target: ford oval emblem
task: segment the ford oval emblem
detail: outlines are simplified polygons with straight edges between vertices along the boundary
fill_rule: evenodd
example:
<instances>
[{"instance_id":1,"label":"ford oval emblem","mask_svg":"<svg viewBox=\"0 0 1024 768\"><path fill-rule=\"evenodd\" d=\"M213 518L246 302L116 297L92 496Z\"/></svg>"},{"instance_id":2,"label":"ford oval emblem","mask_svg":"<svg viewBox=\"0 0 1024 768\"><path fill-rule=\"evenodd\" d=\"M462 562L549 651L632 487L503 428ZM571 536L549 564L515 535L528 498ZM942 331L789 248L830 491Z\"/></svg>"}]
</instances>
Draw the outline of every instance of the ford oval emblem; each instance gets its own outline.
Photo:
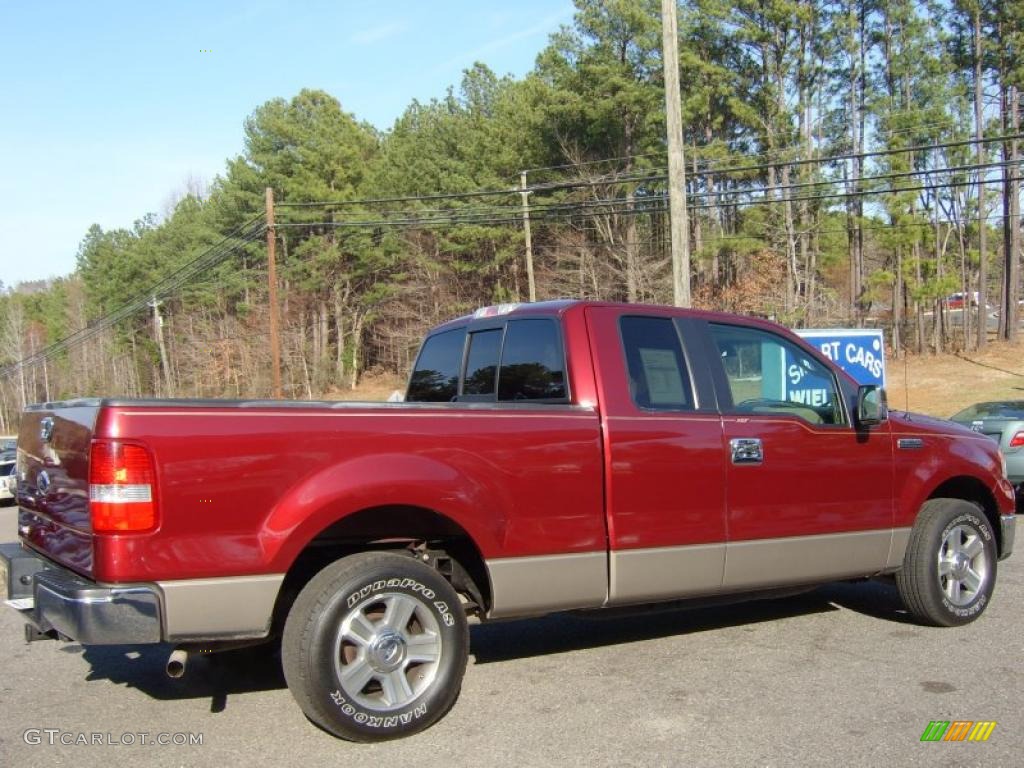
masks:
<instances>
[{"instance_id":1,"label":"ford oval emblem","mask_svg":"<svg viewBox=\"0 0 1024 768\"><path fill-rule=\"evenodd\" d=\"M37 488L41 494L46 496L51 486L51 480L47 471L42 470L37 477Z\"/></svg>"},{"instance_id":2,"label":"ford oval emblem","mask_svg":"<svg viewBox=\"0 0 1024 768\"><path fill-rule=\"evenodd\" d=\"M54 426L54 421L52 417L44 417L40 423L40 437L45 442L49 442L52 437Z\"/></svg>"}]
</instances>

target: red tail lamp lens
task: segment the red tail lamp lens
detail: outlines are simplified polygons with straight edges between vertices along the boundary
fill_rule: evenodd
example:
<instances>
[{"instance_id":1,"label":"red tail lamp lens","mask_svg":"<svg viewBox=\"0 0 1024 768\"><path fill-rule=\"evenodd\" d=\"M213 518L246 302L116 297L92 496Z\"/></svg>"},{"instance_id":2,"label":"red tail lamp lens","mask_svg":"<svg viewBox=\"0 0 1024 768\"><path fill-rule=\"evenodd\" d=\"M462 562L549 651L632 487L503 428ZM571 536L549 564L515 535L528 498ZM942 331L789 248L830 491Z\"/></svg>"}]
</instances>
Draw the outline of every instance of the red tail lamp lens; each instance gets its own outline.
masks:
<instances>
[{"instance_id":1,"label":"red tail lamp lens","mask_svg":"<svg viewBox=\"0 0 1024 768\"><path fill-rule=\"evenodd\" d=\"M90 512L93 532L136 532L152 530L156 525L156 508L154 494L155 476L152 458L146 449L136 445L125 444L115 440L93 441L91 450L89 479Z\"/></svg>"}]
</instances>

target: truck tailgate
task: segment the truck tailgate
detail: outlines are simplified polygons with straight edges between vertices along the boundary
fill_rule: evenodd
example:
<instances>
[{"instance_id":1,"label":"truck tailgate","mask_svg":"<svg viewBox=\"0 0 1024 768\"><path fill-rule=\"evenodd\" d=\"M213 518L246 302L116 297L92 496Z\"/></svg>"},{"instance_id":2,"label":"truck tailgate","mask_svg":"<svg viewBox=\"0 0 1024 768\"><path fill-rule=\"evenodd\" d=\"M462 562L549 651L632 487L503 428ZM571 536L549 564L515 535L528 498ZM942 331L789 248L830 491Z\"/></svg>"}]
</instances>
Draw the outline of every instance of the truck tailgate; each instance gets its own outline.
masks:
<instances>
[{"instance_id":1,"label":"truck tailgate","mask_svg":"<svg viewBox=\"0 0 1024 768\"><path fill-rule=\"evenodd\" d=\"M91 575L93 567L93 545L89 505L89 462L91 441L100 401L74 401L64 404L48 404L30 407L23 415L18 438L18 477L19 531L22 541L49 558L82 575Z\"/></svg>"}]
</instances>

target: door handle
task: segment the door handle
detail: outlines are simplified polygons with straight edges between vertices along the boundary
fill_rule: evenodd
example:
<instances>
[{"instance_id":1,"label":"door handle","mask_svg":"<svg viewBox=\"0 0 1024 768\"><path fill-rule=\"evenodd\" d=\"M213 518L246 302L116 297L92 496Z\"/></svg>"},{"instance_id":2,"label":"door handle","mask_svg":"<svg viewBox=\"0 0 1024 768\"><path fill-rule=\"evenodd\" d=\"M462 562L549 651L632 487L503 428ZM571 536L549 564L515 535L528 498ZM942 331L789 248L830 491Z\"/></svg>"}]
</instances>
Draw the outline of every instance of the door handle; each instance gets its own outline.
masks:
<instances>
[{"instance_id":1,"label":"door handle","mask_svg":"<svg viewBox=\"0 0 1024 768\"><path fill-rule=\"evenodd\" d=\"M763 461L763 448L761 439L757 438L734 438L730 440L732 464L761 464Z\"/></svg>"}]
</instances>

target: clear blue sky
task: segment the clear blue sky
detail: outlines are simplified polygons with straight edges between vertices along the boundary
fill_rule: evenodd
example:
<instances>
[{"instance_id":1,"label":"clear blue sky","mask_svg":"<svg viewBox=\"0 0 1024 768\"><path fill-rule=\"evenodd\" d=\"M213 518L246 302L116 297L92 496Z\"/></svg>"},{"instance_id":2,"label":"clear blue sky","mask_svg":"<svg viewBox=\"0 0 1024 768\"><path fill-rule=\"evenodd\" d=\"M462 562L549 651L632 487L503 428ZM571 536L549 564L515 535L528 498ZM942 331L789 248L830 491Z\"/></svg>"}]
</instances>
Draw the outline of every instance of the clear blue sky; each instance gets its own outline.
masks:
<instances>
[{"instance_id":1,"label":"clear blue sky","mask_svg":"<svg viewBox=\"0 0 1024 768\"><path fill-rule=\"evenodd\" d=\"M527 73L551 33L573 17L571 0L469 0L366 2L351 0L304 2L73 2L0 0L0 68L3 86L0 125L0 280L5 284L71 273L79 241L94 221L106 229L127 226L147 212L163 214L170 198L191 176L209 182L222 171L225 159L242 151L242 121L255 107L273 97L291 97L304 87L321 88L336 96L348 112L387 130L412 99L440 97L476 59L503 75Z\"/></svg>"}]
</instances>

